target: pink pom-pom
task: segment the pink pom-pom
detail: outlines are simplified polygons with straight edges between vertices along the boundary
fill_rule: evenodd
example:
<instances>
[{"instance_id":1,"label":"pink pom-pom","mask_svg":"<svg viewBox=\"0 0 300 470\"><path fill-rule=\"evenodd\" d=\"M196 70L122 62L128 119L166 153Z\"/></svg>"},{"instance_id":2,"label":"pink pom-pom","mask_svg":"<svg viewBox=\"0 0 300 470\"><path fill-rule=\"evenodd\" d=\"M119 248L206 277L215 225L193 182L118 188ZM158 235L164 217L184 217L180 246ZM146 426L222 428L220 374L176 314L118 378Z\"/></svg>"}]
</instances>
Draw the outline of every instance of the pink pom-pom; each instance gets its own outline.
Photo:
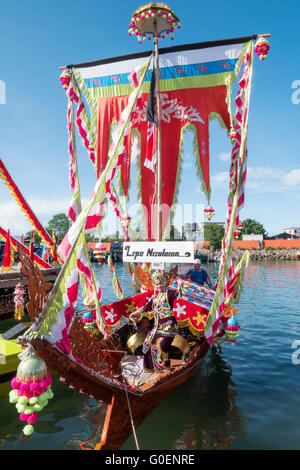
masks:
<instances>
[{"instance_id":1,"label":"pink pom-pom","mask_svg":"<svg viewBox=\"0 0 300 470\"><path fill-rule=\"evenodd\" d=\"M26 415L26 414L22 412L19 417L20 420L23 421L27 421L28 417L28 415Z\"/></svg>"},{"instance_id":2,"label":"pink pom-pom","mask_svg":"<svg viewBox=\"0 0 300 470\"><path fill-rule=\"evenodd\" d=\"M45 388L47 388L48 384L46 379L44 379L39 382L39 386L44 389Z\"/></svg>"},{"instance_id":3,"label":"pink pom-pom","mask_svg":"<svg viewBox=\"0 0 300 470\"><path fill-rule=\"evenodd\" d=\"M29 390L24 393L27 398L29 399L33 397L34 395L35 394L31 391Z\"/></svg>"},{"instance_id":4,"label":"pink pom-pom","mask_svg":"<svg viewBox=\"0 0 300 470\"><path fill-rule=\"evenodd\" d=\"M29 424L33 424L37 422L37 415L35 411L33 414L29 415L28 420L27 418L27 423Z\"/></svg>"},{"instance_id":5,"label":"pink pom-pom","mask_svg":"<svg viewBox=\"0 0 300 470\"><path fill-rule=\"evenodd\" d=\"M19 380L15 377L14 377L11 382L11 385L13 389L17 389L18 390L20 388L21 384Z\"/></svg>"},{"instance_id":6,"label":"pink pom-pom","mask_svg":"<svg viewBox=\"0 0 300 470\"><path fill-rule=\"evenodd\" d=\"M29 391L29 385L28 383L24 383L23 385L22 383L19 389L20 394L23 395L28 391Z\"/></svg>"},{"instance_id":7,"label":"pink pom-pom","mask_svg":"<svg viewBox=\"0 0 300 470\"><path fill-rule=\"evenodd\" d=\"M34 391L38 390L39 386L38 383L34 382L30 384L30 389L32 392L36 392Z\"/></svg>"}]
</instances>

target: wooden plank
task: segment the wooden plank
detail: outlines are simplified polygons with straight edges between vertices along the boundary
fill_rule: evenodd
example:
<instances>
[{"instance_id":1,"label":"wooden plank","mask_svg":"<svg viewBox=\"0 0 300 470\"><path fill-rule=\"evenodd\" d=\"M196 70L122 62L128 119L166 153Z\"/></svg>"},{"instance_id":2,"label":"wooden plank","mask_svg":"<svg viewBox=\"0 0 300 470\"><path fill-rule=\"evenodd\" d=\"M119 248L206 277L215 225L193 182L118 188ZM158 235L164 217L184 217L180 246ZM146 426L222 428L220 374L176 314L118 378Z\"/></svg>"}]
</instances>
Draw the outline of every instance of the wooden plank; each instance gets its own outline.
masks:
<instances>
[{"instance_id":1,"label":"wooden plank","mask_svg":"<svg viewBox=\"0 0 300 470\"><path fill-rule=\"evenodd\" d=\"M105 420L102 433L100 442L95 446L95 450L101 450L102 446L106 443L108 430L110 422L115 399L115 395L112 395L112 399L110 404L108 404L106 414Z\"/></svg>"}]
</instances>

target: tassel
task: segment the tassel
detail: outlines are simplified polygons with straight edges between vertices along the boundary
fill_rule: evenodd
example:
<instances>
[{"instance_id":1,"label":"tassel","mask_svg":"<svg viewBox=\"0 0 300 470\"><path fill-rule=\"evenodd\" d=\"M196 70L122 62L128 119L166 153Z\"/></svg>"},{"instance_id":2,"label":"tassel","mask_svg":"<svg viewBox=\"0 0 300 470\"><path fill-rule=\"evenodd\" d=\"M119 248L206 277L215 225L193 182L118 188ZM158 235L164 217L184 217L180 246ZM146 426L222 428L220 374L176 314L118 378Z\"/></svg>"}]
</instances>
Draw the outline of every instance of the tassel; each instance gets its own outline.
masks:
<instances>
[{"instance_id":1,"label":"tassel","mask_svg":"<svg viewBox=\"0 0 300 470\"><path fill-rule=\"evenodd\" d=\"M43 359L35 355L34 349L31 345L18 356L21 361L18 367L16 377L13 378L11 382L12 389L9 394L9 401L15 405L20 415L20 420L27 423L23 429L24 435L29 436L35 431L33 425L37 420L37 413L43 410L48 403L49 399L53 398L53 393L51 389L52 380L50 374L47 370L46 364Z\"/></svg>"}]
</instances>

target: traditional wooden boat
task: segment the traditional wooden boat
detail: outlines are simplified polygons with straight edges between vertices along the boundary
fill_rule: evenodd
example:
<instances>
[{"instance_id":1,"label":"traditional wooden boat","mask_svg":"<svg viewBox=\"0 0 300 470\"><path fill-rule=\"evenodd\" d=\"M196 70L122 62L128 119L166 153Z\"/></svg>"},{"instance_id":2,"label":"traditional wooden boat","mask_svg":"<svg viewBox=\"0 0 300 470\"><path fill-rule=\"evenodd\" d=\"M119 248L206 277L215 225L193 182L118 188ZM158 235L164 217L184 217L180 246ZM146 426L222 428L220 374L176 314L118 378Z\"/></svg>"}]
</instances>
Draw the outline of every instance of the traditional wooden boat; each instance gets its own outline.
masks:
<instances>
[{"instance_id":1,"label":"traditional wooden boat","mask_svg":"<svg viewBox=\"0 0 300 470\"><path fill-rule=\"evenodd\" d=\"M37 355L44 359L49 369L57 370L61 378L68 386L107 404L107 412L101 439L95 449L118 449L131 433L172 390L186 380L195 370L213 342L223 337L234 341L238 328L233 321L227 326L228 317L234 321L232 303L238 300L243 270L248 260L247 253L234 264L232 253L234 236L239 227L239 210L243 202L246 167L246 137L253 57L253 39L259 39L255 50L262 55L267 42L264 35L172 47L158 50L158 38L166 30L171 36L179 20L165 4L152 3L134 12L129 32L138 36L139 41L151 33L155 46L155 72L147 74L153 52L138 54L65 67L61 79L68 96L68 119L71 179L74 196L69 213L73 224L59 248L59 253L64 262L53 289L49 293L39 274L38 269L19 248L19 255L31 289L29 309L34 317L33 326L19 339L24 346L33 346ZM149 272L138 265L128 264L130 274L138 278L143 289L138 295L104 306L99 305L100 287L89 262L84 234L101 223L105 200L109 199L121 221L126 241L134 239L125 207L120 201L112 181L118 169L124 195L128 195L131 138L137 130L141 138L140 193L147 220L147 239L159 241L164 238L177 186L179 148L184 133L188 128L194 130L197 161L208 202L207 212L211 218L208 147L208 124L211 117L218 117L227 129L233 144L227 221L218 281L215 290L201 289L190 283L184 285L185 291L177 300L175 317L179 327L179 335L174 340L174 349L170 367L160 372L145 372L141 366L142 357L138 351L142 343L140 334L125 340L121 332L135 334L129 319L130 312L146 304L148 295L153 293L149 284ZM88 205L80 211L77 168L74 135L75 123L91 158L96 164L97 182ZM75 309L80 281L92 297L91 309L97 334L77 317ZM243 71L239 82L235 116L231 112L231 97L232 85L242 67ZM176 270L165 275L170 287L176 288ZM109 148L111 123L118 122ZM82 93L90 105L91 121L86 111ZM119 283L114 271L115 290L121 296ZM133 92L127 78L129 71L134 84ZM156 108L150 108L155 89ZM147 104L152 119L145 120ZM168 205L163 218L161 204ZM151 204L154 195L156 203L154 210ZM76 121L73 115L77 104Z\"/></svg>"}]
</instances>

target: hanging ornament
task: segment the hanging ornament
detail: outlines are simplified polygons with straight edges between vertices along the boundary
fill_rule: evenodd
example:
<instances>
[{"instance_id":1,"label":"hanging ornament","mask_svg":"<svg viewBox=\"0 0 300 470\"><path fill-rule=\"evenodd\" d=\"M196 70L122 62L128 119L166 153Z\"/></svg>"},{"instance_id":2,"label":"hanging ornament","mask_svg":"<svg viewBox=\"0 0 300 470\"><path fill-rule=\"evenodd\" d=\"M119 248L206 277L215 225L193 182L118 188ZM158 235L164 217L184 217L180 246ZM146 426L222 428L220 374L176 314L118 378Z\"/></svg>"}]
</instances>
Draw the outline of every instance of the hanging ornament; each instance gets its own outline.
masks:
<instances>
[{"instance_id":1,"label":"hanging ornament","mask_svg":"<svg viewBox=\"0 0 300 470\"><path fill-rule=\"evenodd\" d=\"M213 208L209 205L205 210L204 208L204 213L205 217L209 220L211 220L214 215L215 212Z\"/></svg>"},{"instance_id":2,"label":"hanging ornament","mask_svg":"<svg viewBox=\"0 0 300 470\"><path fill-rule=\"evenodd\" d=\"M95 317L91 310L88 312L87 312L81 316L81 320L84 324L84 329L86 329L89 333L93 329L96 323Z\"/></svg>"},{"instance_id":3,"label":"hanging ornament","mask_svg":"<svg viewBox=\"0 0 300 470\"><path fill-rule=\"evenodd\" d=\"M24 315L24 289L20 282L18 283L15 288L14 293L14 297L15 311L14 316L16 320L20 321Z\"/></svg>"},{"instance_id":4,"label":"hanging ornament","mask_svg":"<svg viewBox=\"0 0 300 470\"><path fill-rule=\"evenodd\" d=\"M62 84L64 89L68 89L69 86L71 81L72 73L69 69L67 69L61 74L60 79L60 80Z\"/></svg>"},{"instance_id":5,"label":"hanging ornament","mask_svg":"<svg viewBox=\"0 0 300 470\"><path fill-rule=\"evenodd\" d=\"M88 311L90 312L87 312L81 316L81 320L84 324L84 328L90 335L99 337L102 335L101 334L97 326L96 325L96 321L94 313L92 311Z\"/></svg>"},{"instance_id":6,"label":"hanging ornament","mask_svg":"<svg viewBox=\"0 0 300 470\"><path fill-rule=\"evenodd\" d=\"M150 4L141 7L137 10L134 13L131 20L128 31L129 36L136 36L140 45L148 36L148 39L152 38L156 38L160 39L165 38L165 33L171 33L171 39L173 39L173 32L175 28L180 29L181 25L178 18L171 10L168 6L162 3L155 3L151 2Z\"/></svg>"},{"instance_id":7,"label":"hanging ornament","mask_svg":"<svg viewBox=\"0 0 300 470\"><path fill-rule=\"evenodd\" d=\"M243 228L243 224L241 223L240 222L237 226L235 231L234 234L235 239L239 239L241 233Z\"/></svg>"},{"instance_id":8,"label":"hanging ornament","mask_svg":"<svg viewBox=\"0 0 300 470\"><path fill-rule=\"evenodd\" d=\"M237 133L235 129L233 128L231 128L230 131L229 136L230 134L230 138L233 142L237 137Z\"/></svg>"},{"instance_id":9,"label":"hanging ornament","mask_svg":"<svg viewBox=\"0 0 300 470\"><path fill-rule=\"evenodd\" d=\"M97 243L93 250L93 252L94 256L99 263L100 263L105 259L106 255L106 250L105 246L100 243Z\"/></svg>"},{"instance_id":10,"label":"hanging ornament","mask_svg":"<svg viewBox=\"0 0 300 470\"><path fill-rule=\"evenodd\" d=\"M264 37L259 37L255 45L255 47L254 49L257 55L259 56L260 60L265 60L270 48L269 41Z\"/></svg>"},{"instance_id":11,"label":"hanging ornament","mask_svg":"<svg viewBox=\"0 0 300 470\"><path fill-rule=\"evenodd\" d=\"M238 324L237 319L232 316L227 322L225 328L225 329L227 340L233 344L235 343L239 335L240 326Z\"/></svg>"},{"instance_id":12,"label":"hanging ornament","mask_svg":"<svg viewBox=\"0 0 300 470\"><path fill-rule=\"evenodd\" d=\"M10 403L14 403L20 415L20 420L27 423L23 429L24 435L29 436L35 431L33 425L37 420L37 413L43 410L48 403L49 399L53 398L53 393L51 389L51 385L52 381L45 362L40 357L36 356L33 347L29 346L18 356L21 361L18 367L16 377L13 378L11 382L12 389L9 394L9 399Z\"/></svg>"}]
</instances>

